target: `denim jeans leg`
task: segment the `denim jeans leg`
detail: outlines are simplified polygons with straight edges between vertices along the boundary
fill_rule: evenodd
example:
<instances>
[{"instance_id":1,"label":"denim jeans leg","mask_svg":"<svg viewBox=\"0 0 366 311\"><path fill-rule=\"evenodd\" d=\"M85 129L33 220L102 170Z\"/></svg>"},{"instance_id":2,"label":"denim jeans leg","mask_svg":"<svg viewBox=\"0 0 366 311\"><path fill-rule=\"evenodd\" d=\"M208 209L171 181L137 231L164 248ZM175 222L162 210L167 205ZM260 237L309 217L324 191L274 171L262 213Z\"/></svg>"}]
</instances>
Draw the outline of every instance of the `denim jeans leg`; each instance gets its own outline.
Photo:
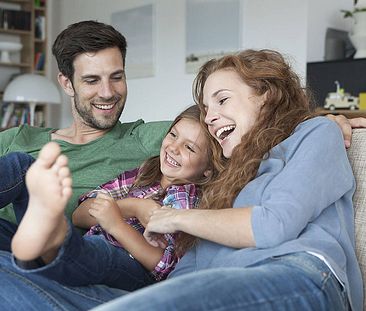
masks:
<instances>
[{"instance_id":1,"label":"denim jeans leg","mask_svg":"<svg viewBox=\"0 0 366 311\"><path fill-rule=\"evenodd\" d=\"M13 202L13 209L18 223L20 222L26 210L28 202L28 192L25 183L25 175L30 165L34 162L34 158L25 153L17 152L13 152L1 157L0 158L0 208L4 207ZM0 219L0 250L10 251L10 243L13 236L17 229L17 225L3 219Z\"/></svg>"},{"instance_id":2,"label":"denim jeans leg","mask_svg":"<svg viewBox=\"0 0 366 311\"><path fill-rule=\"evenodd\" d=\"M299 310L306 311L315 310L322 311L335 310L339 311L350 310L342 287L327 267L320 259L306 253L300 253L267 260L251 267L241 268L214 268L190 273L172 278L168 280L130 294L93 309L93 311L105 311L132 310L136 311L151 310L167 311L171 310L180 311L196 310L203 311L232 311L243 310L250 311Z\"/></svg>"},{"instance_id":3,"label":"denim jeans leg","mask_svg":"<svg viewBox=\"0 0 366 311\"><path fill-rule=\"evenodd\" d=\"M16 270L12 264L11 253L0 251L0 280L1 285L0 296L0 310L17 311L77 311L89 310L96 306L126 294L124 291L101 285L88 286L82 287L68 287L44 277L36 275L26 275Z\"/></svg>"},{"instance_id":4,"label":"denim jeans leg","mask_svg":"<svg viewBox=\"0 0 366 311\"><path fill-rule=\"evenodd\" d=\"M35 269L24 269L18 266L18 270L28 275L32 274L46 277L68 286L85 286L95 284L101 284L116 288L130 291L138 289L156 282L147 270L137 261L128 254L124 249L113 246L102 235L81 237L80 233L69 223L69 229L63 245L60 249L58 255L51 263Z\"/></svg>"},{"instance_id":5,"label":"denim jeans leg","mask_svg":"<svg viewBox=\"0 0 366 311\"><path fill-rule=\"evenodd\" d=\"M17 152L13 152L1 157L0 158L0 170L1 174L0 185L0 208L12 203L13 203L15 215L18 222L22 219L27 207L29 197L25 181L25 175L31 165L35 160L33 157L25 153Z\"/></svg>"}]
</instances>

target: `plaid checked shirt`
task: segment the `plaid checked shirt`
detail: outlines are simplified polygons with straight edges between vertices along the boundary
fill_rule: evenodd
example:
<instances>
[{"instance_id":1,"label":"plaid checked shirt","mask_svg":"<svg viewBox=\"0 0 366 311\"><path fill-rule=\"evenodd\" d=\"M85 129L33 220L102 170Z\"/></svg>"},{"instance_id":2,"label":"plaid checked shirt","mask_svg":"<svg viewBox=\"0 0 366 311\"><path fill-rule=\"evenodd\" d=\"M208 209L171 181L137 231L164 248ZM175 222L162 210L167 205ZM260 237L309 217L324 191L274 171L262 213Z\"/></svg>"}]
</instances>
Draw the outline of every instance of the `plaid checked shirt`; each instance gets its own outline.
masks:
<instances>
[{"instance_id":1,"label":"plaid checked shirt","mask_svg":"<svg viewBox=\"0 0 366 311\"><path fill-rule=\"evenodd\" d=\"M159 183L147 187L131 188L138 174L138 168L130 171L126 171L122 173L116 178L98 187L94 190L81 196L79 200L79 204L89 198L95 198L99 192L108 194L116 200L129 197L140 198L148 198L159 193L163 190ZM199 199L197 187L193 184L186 184L184 185L172 185L167 188L165 197L159 202L164 206L170 205L172 208L183 209L197 208ZM167 246L165 249L162 257L152 272L152 276L159 281L165 279L174 268L179 259L175 252L175 236L172 234L165 234L165 238L167 242ZM113 245L117 247L123 248L115 238L109 234L99 225L94 225L85 235L96 235L103 234L106 239ZM136 217L124 220L143 235L144 228Z\"/></svg>"}]
</instances>

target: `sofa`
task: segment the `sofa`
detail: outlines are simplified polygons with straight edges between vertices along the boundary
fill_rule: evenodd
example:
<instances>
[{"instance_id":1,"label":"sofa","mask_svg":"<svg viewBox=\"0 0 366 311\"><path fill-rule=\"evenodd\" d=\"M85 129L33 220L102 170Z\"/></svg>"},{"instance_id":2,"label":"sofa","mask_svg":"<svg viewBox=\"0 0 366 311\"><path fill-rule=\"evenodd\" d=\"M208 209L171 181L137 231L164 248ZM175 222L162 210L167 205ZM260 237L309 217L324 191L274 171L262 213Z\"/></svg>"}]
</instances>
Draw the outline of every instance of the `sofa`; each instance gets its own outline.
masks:
<instances>
[{"instance_id":1,"label":"sofa","mask_svg":"<svg viewBox=\"0 0 366 311\"><path fill-rule=\"evenodd\" d=\"M351 147L348 150L348 156L351 163L356 182L356 191L353 198L355 213L355 227L356 247L356 251L364 282L366 279L366 129L354 129L353 131ZM364 297L366 298L366 287L364 285ZM366 300L364 298L364 310L366 310Z\"/></svg>"}]
</instances>

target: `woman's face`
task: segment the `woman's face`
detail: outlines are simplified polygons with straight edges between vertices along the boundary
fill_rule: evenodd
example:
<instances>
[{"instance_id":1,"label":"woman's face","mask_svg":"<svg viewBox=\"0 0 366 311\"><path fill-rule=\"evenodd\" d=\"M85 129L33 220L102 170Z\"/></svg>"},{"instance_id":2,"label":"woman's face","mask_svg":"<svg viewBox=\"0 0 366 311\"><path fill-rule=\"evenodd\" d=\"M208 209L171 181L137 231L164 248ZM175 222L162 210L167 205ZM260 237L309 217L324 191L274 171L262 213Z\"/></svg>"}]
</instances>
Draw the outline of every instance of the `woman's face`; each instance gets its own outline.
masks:
<instances>
[{"instance_id":1,"label":"woman's face","mask_svg":"<svg viewBox=\"0 0 366 311\"><path fill-rule=\"evenodd\" d=\"M183 118L175 124L163 140L160 152L160 157L161 171L163 175L161 182L161 184L164 188L178 180L187 180L193 182L202 177L207 175L211 172L207 169L208 163L208 156L207 152L208 146L208 142L199 123L193 120Z\"/></svg>"},{"instance_id":2,"label":"woman's face","mask_svg":"<svg viewBox=\"0 0 366 311\"><path fill-rule=\"evenodd\" d=\"M243 82L239 75L233 70L219 70L210 75L207 79L203 89L203 102L206 108L207 113L205 120L210 133L220 144L223 150L223 154L226 158L230 158L233 150L241 141L242 136L246 134L252 127L256 120L263 102L263 98L255 95L253 89Z\"/></svg>"}]
</instances>

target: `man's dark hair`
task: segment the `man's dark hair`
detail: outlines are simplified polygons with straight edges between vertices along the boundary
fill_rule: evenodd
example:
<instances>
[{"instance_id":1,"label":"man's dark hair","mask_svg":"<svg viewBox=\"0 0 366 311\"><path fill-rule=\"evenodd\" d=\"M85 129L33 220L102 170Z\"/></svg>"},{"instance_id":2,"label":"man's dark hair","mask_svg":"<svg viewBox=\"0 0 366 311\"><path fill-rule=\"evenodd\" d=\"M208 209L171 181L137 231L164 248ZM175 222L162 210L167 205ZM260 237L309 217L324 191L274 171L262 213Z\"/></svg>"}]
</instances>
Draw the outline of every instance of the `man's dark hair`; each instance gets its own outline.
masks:
<instances>
[{"instance_id":1,"label":"man's dark hair","mask_svg":"<svg viewBox=\"0 0 366 311\"><path fill-rule=\"evenodd\" d=\"M52 48L52 52L56 59L60 72L72 81L74 70L73 62L78 55L89 52L96 52L108 48L116 47L120 50L124 65L125 63L126 51L127 45L125 37L118 31L111 26L100 22L89 20L91 21L82 21L70 25L57 36Z\"/></svg>"}]
</instances>

